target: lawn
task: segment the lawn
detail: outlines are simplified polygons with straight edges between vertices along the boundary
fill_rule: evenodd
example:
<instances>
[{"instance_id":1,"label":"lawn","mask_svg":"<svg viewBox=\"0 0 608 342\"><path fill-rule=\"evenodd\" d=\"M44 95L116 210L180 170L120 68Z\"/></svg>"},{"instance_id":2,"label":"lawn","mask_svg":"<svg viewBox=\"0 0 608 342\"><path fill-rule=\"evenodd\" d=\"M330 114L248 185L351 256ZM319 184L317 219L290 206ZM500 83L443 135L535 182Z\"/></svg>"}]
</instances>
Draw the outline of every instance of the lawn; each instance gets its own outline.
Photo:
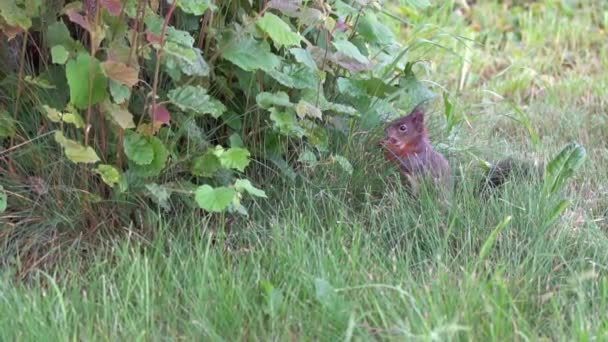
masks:
<instances>
[{"instance_id":1,"label":"lawn","mask_svg":"<svg viewBox=\"0 0 608 342\"><path fill-rule=\"evenodd\" d=\"M565 1L529 1L512 7L493 1L479 1L468 10L455 11L448 5L425 12L405 13L396 4L391 12L412 23L393 27L406 43L416 47L410 57L424 61L416 65L424 81L440 93L442 88L453 110L449 116L441 96L429 106L428 117L432 143L447 156L457 177L455 192L448 206L428 194L412 199L398 182L399 173L386 162L376 144L377 132L361 129L338 146L354 167L352 176L335 167L311 171L305 180L278 182L267 191L269 199L259 201L250 210L250 218L215 217L202 219L200 213L184 208L168 212L152 208L141 215L151 216L155 226L139 227L137 219L101 243L85 235L58 246L61 253L49 253L53 267L28 266L28 276L19 275L20 259L0 270L0 339L4 341L56 340L280 340L369 340L500 341L573 340L588 341L608 339L608 113L608 9L601 0L578 6ZM517 177L489 196L479 195L476 187L481 178L481 161L493 162L508 156L547 163L573 140L586 149L586 161L557 194L547 195L540 180ZM47 220L61 220L71 214L49 206ZM36 239L52 241L50 233L42 229ZM560 202L569 204L559 216L553 215ZM19 246L3 238L3 251ZM41 254L30 260L49 261Z\"/></svg>"}]
</instances>

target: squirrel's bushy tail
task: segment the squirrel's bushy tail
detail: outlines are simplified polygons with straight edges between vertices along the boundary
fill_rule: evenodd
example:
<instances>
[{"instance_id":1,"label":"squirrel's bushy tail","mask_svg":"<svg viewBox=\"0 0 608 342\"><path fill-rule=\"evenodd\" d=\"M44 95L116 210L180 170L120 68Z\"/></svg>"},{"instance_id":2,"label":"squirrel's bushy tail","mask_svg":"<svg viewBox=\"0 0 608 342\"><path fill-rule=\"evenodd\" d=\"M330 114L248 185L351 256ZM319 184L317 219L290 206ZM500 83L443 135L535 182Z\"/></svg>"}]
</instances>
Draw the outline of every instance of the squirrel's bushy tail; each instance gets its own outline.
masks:
<instances>
[{"instance_id":1,"label":"squirrel's bushy tail","mask_svg":"<svg viewBox=\"0 0 608 342\"><path fill-rule=\"evenodd\" d=\"M481 191L483 192L500 187L510 180L514 176L518 176L522 179L541 178L544 173L544 166L541 164L528 161L523 161L510 158L509 158L498 161L497 163L490 165L480 186Z\"/></svg>"}]
</instances>

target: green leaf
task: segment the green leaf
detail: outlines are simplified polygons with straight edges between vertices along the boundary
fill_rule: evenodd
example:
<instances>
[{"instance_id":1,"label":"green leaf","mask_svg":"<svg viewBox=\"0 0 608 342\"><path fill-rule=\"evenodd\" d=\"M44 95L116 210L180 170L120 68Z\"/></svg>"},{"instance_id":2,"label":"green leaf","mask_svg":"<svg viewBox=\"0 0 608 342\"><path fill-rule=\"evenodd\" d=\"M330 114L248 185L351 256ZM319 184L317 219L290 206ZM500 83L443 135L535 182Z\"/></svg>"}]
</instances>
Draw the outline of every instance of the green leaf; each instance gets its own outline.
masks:
<instances>
[{"instance_id":1,"label":"green leaf","mask_svg":"<svg viewBox=\"0 0 608 342\"><path fill-rule=\"evenodd\" d=\"M349 41L345 39L339 39L332 43L338 52L342 53L346 56L354 59L359 62L363 64L369 63L368 58L363 55L356 46Z\"/></svg>"},{"instance_id":2,"label":"green leaf","mask_svg":"<svg viewBox=\"0 0 608 342\"><path fill-rule=\"evenodd\" d=\"M135 128L135 124L133 120L133 115L126 109L109 101L104 101L101 107L102 111L117 125L123 130L131 128Z\"/></svg>"},{"instance_id":3,"label":"green leaf","mask_svg":"<svg viewBox=\"0 0 608 342\"><path fill-rule=\"evenodd\" d=\"M3 17L4 21L10 26L18 27L24 30L28 30L31 26L32 22L26 11L18 6L16 1L12 0L4 0L0 2L0 17Z\"/></svg>"},{"instance_id":4,"label":"green leaf","mask_svg":"<svg viewBox=\"0 0 608 342\"><path fill-rule=\"evenodd\" d=\"M60 45L56 45L51 48L51 50L52 62L56 64L60 64L62 65L66 63L69 56L69 52L66 50L64 46Z\"/></svg>"},{"instance_id":5,"label":"green leaf","mask_svg":"<svg viewBox=\"0 0 608 342\"><path fill-rule=\"evenodd\" d=\"M236 190L237 191L241 193L246 192L253 196L258 197L267 198L267 196L263 190L259 189L252 185L250 181L246 179L239 179L235 182L234 186Z\"/></svg>"},{"instance_id":6,"label":"green leaf","mask_svg":"<svg viewBox=\"0 0 608 342\"><path fill-rule=\"evenodd\" d=\"M322 119L322 114L321 110L310 103L304 100L300 100L296 106L295 109L297 114L300 119L303 119L307 117Z\"/></svg>"},{"instance_id":7,"label":"green leaf","mask_svg":"<svg viewBox=\"0 0 608 342\"><path fill-rule=\"evenodd\" d=\"M166 210L170 209L168 201L169 201L171 195L167 187L153 183L149 184L144 185L148 191L151 198L161 207Z\"/></svg>"},{"instance_id":8,"label":"green leaf","mask_svg":"<svg viewBox=\"0 0 608 342\"><path fill-rule=\"evenodd\" d=\"M72 38L69 30L63 21L60 20L49 25L46 34L47 40L47 46L63 46L67 51L72 52L81 51L85 51L83 46Z\"/></svg>"},{"instance_id":9,"label":"green leaf","mask_svg":"<svg viewBox=\"0 0 608 342\"><path fill-rule=\"evenodd\" d=\"M89 146L84 146L73 140L65 138L61 131L55 131L55 139L58 144L62 147L67 158L71 161L77 163L95 163L101 160L100 159L94 150Z\"/></svg>"},{"instance_id":10,"label":"green leaf","mask_svg":"<svg viewBox=\"0 0 608 342\"><path fill-rule=\"evenodd\" d=\"M5 138L14 136L16 130L15 126L15 122L11 116L6 110L0 109L0 138Z\"/></svg>"},{"instance_id":11,"label":"green leaf","mask_svg":"<svg viewBox=\"0 0 608 342\"><path fill-rule=\"evenodd\" d=\"M267 109L273 106L290 107L294 105L290 101L288 94L282 91L274 93L265 92L259 93L256 97L256 101L258 105L262 108Z\"/></svg>"},{"instance_id":12,"label":"green leaf","mask_svg":"<svg viewBox=\"0 0 608 342\"><path fill-rule=\"evenodd\" d=\"M306 66L312 70L317 72L318 68L317 65L312 55L308 50L300 48L292 48L288 51L295 57L296 61Z\"/></svg>"},{"instance_id":13,"label":"green leaf","mask_svg":"<svg viewBox=\"0 0 608 342\"><path fill-rule=\"evenodd\" d=\"M348 159L342 156L338 155L334 155L333 154L332 159L339 164L342 169L350 175L352 175L353 172L353 168L351 164L348 160Z\"/></svg>"},{"instance_id":14,"label":"green leaf","mask_svg":"<svg viewBox=\"0 0 608 342\"><path fill-rule=\"evenodd\" d=\"M160 139L156 137L146 137L153 151L153 157L150 163L145 165L134 164L130 165L130 169L137 175L141 177L147 177L158 176L166 166L166 162L169 154L166 148Z\"/></svg>"},{"instance_id":15,"label":"green leaf","mask_svg":"<svg viewBox=\"0 0 608 342\"><path fill-rule=\"evenodd\" d=\"M208 95L206 89L199 86L192 86L188 85L170 90L167 96L171 101L174 104L182 110L192 112L199 114L209 114L215 118L219 117L226 111L226 107L219 101Z\"/></svg>"},{"instance_id":16,"label":"green leaf","mask_svg":"<svg viewBox=\"0 0 608 342\"><path fill-rule=\"evenodd\" d=\"M267 74L283 85L289 88L318 90L319 80L314 73L310 71L307 67L303 67L296 65L285 65L281 71L277 70L271 70L265 71Z\"/></svg>"},{"instance_id":17,"label":"green leaf","mask_svg":"<svg viewBox=\"0 0 608 342\"><path fill-rule=\"evenodd\" d=\"M110 93L115 103L120 104L124 103L125 101L129 99L131 95L131 91L130 88L118 82L113 80L109 80L110 89Z\"/></svg>"},{"instance_id":18,"label":"green leaf","mask_svg":"<svg viewBox=\"0 0 608 342\"><path fill-rule=\"evenodd\" d=\"M244 144L241 137L238 133L234 133L230 135L229 139L230 147L243 147L244 145Z\"/></svg>"},{"instance_id":19,"label":"green leaf","mask_svg":"<svg viewBox=\"0 0 608 342\"><path fill-rule=\"evenodd\" d=\"M545 228L546 227L547 227L554 223L563 213L567 208L570 204L570 200L562 200L554 206L546 217L544 221Z\"/></svg>"},{"instance_id":20,"label":"green leaf","mask_svg":"<svg viewBox=\"0 0 608 342\"><path fill-rule=\"evenodd\" d=\"M225 187L212 188L212 187L208 185L205 185L198 187L195 193L195 199L200 208L210 212L221 212L228 208L229 204L233 202L237 194L235 190L231 188Z\"/></svg>"},{"instance_id":21,"label":"green leaf","mask_svg":"<svg viewBox=\"0 0 608 342\"><path fill-rule=\"evenodd\" d=\"M560 190L566 181L573 176L576 171L582 166L586 158L586 149L574 141L565 146L546 166L545 171L544 191L548 194L553 194Z\"/></svg>"},{"instance_id":22,"label":"green leaf","mask_svg":"<svg viewBox=\"0 0 608 342\"><path fill-rule=\"evenodd\" d=\"M222 166L220 159L212 152L208 152L204 154L193 159L190 169L191 173L194 175L202 177L210 177L214 175Z\"/></svg>"},{"instance_id":23,"label":"green leaf","mask_svg":"<svg viewBox=\"0 0 608 342\"><path fill-rule=\"evenodd\" d=\"M249 165L250 161L250 153L247 149L243 148L229 148L228 150L224 150L221 146L216 148L214 152L216 156L220 159L221 164L223 167L235 169L243 172L245 168Z\"/></svg>"},{"instance_id":24,"label":"green leaf","mask_svg":"<svg viewBox=\"0 0 608 342\"><path fill-rule=\"evenodd\" d=\"M278 130L281 133L288 136L293 135L300 137L302 137L304 133L303 129L298 125L297 120L295 115L292 110L284 111L279 111L273 107L269 109L271 111L270 118L273 123L274 128Z\"/></svg>"},{"instance_id":25,"label":"green leaf","mask_svg":"<svg viewBox=\"0 0 608 342\"><path fill-rule=\"evenodd\" d=\"M2 185L0 185L0 214L6 211L7 207L8 198L7 194Z\"/></svg>"},{"instance_id":26,"label":"green leaf","mask_svg":"<svg viewBox=\"0 0 608 342\"><path fill-rule=\"evenodd\" d=\"M357 27L357 30L365 40L383 45L387 45L395 43L395 37L392 31L385 25L378 21L377 17L374 13L370 11L366 11L364 15L360 17L359 23Z\"/></svg>"},{"instance_id":27,"label":"green leaf","mask_svg":"<svg viewBox=\"0 0 608 342\"><path fill-rule=\"evenodd\" d=\"M149 165L154 158L154 148L148 139L140 134L132 131L126 131L125 135L124 144L124 151L127 157L136 164L141 165Z\"/></svg>"},{"instance_id":28,"label":"green leaf","mask_svg":"<svg viewBox=\"0 0 608 342\"><path fill-rule=\"evenodd\" d=\"M103 73L98 60L85 53L79 53L76 58L69 61L66 67L66 75L70 90L70 102L77 108L84 109L91 105L101 102L107 98L107 79Z\"/></svg>"},{"instance_id":29,"label":"green leaf","mask_svg":"<svg viewBox=\"0 0 608 342\"><path fill-rule=\"evenodd\" d=\"M200 16L204 14L206 10L210 8L215 11L216 6L212 4L210 0L177 0L177 5L183 12L195 15L196 16ZM167 2L172 3L172 1L170 0Z\"/></svg>"},{"instance_id":30,"label":"green leaf","mask_svg":"<svg viewBox=\"0 0 608 342\"><path fill-rule=\"evenodd\" d=\"M290 26L287 23L277 16L267 11L256 23L257 27L269 35L276 47L299 45L302 38L299 34L292 31Z\"/></svg>"},{"instance_id":31,"label":"green leaf","mask_svg":"<svg viewBox=\"0 0 608 342\"><path fill-rule=\"evenodd\" d=\"M103 181L108 185L112 187L115 185L120 183L122 177L120 171L111 165L105 164L100 164L97 168L93 169L94 172L100 175Z\"/></svg>"},{"instance_id":32,"label":"green leaf","mask_svg":"<svg viewBox=\"0 0 608 342\"><path fill-rule=\"evenodd\" d=\"M302 163L309 167L313 167L317 164L318 160L316 156L313 152L309 150L306 150L300 154L298 158L298 162Z\"/></svg>"},{"instance_id":33,"label":"green leaf","mask_svg":"<svg viewBox=\"0 0 608 342\"><path fill-rule=\"evenodd\" d=\"M272 70L279 66L281 61L279 57L271 53L269 44L265 41L259 42L250 37L243 39L238 39L227 33L226 37L220 47L219 51L222 51L223 58L229 61L245 71L252 71L260 69L266 71Z\"/></svg>"},{"instance_id":34,"label":"green leaf","mask_svg":"<svg viewBox=\"0 0 608 342\"><path fill-rule=\"evenodd\" d=\"M81 116L76 112L71 112L63 113L53 108L43 104L42 108L48 119L53 122L57 123L64 122L72 124L77 128L81 128L84 127L84 122Z\"/></svg>"}]
</instances>

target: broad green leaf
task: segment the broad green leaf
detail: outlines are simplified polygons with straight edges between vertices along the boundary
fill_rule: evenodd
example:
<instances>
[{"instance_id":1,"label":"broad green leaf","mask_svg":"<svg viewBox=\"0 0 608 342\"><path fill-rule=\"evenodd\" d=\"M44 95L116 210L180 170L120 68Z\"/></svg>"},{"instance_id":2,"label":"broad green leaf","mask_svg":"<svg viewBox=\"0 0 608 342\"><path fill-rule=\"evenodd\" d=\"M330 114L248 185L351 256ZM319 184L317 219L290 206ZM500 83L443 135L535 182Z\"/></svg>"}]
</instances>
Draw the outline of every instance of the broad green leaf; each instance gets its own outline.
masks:
<instances>
[{"instance_id":1,"label":"broad green leaf","mask_svg":"<svg viewBox=\"0 0 608 342\"><path fill-rule=\"evenodd\" d=\"M0 138L5 138L14 136L14 135L16 131L15 126L15 122L9 113L5 110L0 109Z\"/></svg>"},{"instance_id":2,"label":"broad green leaf","mask_svg":"<svg viewBox=\"0 0 608 342\"><path fill-rule=\"evenodd\" d=\"M110 93L115 103L120 104L124 103L124 102L130 98L131 94L131 92L130 88L120 83L113 80L109 80L110 89Z\"/></svg>"},{"instance_id":3,"label":"broad green leaf","mask_svg":"<svg viewBox=\"0 0 608 342\"><path fill-rule=\"evenodd\" d=\"M62 65L66 63L69 56L69 53L64 46L60 45L56 45L51 48L51 52L52 62L56 64L60 64Z\"/></svg>"},{"instance_id":4,"label":"broad green leaf","mask_svg":"<svg viewBox=\"0 0 608 342\"><path fill-rule=\"evenodd\" d=\"M319 151L326 152L329 150L329 136L326 129L322 126L312 124L311 127L306 128L305 134L309 143L318 149Z\"/></svg>"},{"instance_id":5,"label":"broad green leaf","mask_svg":"<svg viewBox=\"0 0 608 342\"><path fill-rule=\"evenodd\" d=\"M145 185L145 186L149 193L151 198L161 207L166 210L170 209L168 201L169 201L171 193L169 191L166 186L159 185L155 183L151 183Z\"/></svg>"},{"instance_id":6,"label":"broad green leaf","mask_svg":"<svg viewBox=\"0 0 608 342\"><path fill-rule=\"evenodd\" d=\"M309 150L306 150L300 154L298 158L298 162L305 164L307 166L311 167L317 164L318 161L316 156L313 152Z\"/></svg>"},{"instance_id":7,"label":"broad green leaf","mask_svg":"<svg viewBox=\"0 0 608 342\"><path fill-rule=\"evenodd\" d=\"M322 114L321 110L310 103L304 100L300 100L297 105L296 104L295 110L299 118L302 119L309 117L313 118L322 119Z\"/></svg>"},{"instance_id":8,"label":"broad green leaf","mask_svg":"<svg viewBox=\"0 0 608 342\"><path fill-rule=\"evenodd\" d=\"M0 3L0 15L9 26L18 27L24 30L28 30L31 26L32 22L26 11L17 5L17 2L14 0L2 0Z\"/></svg>"},{"instance_id":9,"label":"broad green leaf","mask_svg":"<svg viewBox=\"0 0 608 342\"><path fill-rule=\"evenodd\" d=\"M126 131L125 135L124 144L124 151L127 157L136 164L141 165L147 165L151 163L154 158L154 148L148 139L144 136L138 133L130 131Z\"/></svg>"},{"instance_id":10,"label":"broad green leaf","mask_svg":"<svg viewBox=\"0 0 608 342\"><path fill-rule=\"evenodd\" d=\"M299 45L302 38L298 33L293 32L291 28L287 23L277 16L267 11L256 23L257 27L269 35L277 48L284 46L290 46Z\"/></svg>"},{"instance_id":11,"label":"broad green leaf","mask_svg":"<svg viewBox=\"0 0 608 342\"><path fill-rule=\"evenodd\" d=\"M279 57L270 52L270 45L265 41L259 42L250 37L238 39L234 35L226 34L219 51L222 51L222 57L246 71L252 71L260 69L266 71L272 70L279 66L281 61Z\"/></svg>"},{"instance_id":12,"label":"broad green leaf","mask_svg":"<svg viewBox=\"0 0 608 342\"><path fill-rule=\"evenodd\" d=\"M234 133L230 135L229 139L230 147L243 147L244 145L242 139L238 133Z\"/></svg>"},{"instance_id":13,"label":"broad green leaf","mask_svg":"<svg viewBox=\"0 0 608 342\"><path fill-rule=\"evenodd\" d=\"M294 106L290 101L288 94L282 91L274 93L265 92L259 93L256 97L256 101L258 105L262 108L267 109L273 106L288 107Z\"/></svg>"},{"instance_id":14,"label":"broad green leaf","mask_svg":"<svg viewBox=\"0 0 608 342\"><path fill-rule=\"evenodd\" d=\"M65 138L61 131L55 131L55 139L58 144L62 147L65 153L67 158L73 162L78 163L95 163L101 160L100 159L94 150L90 146L86 146L86 147L75 141Z\"/></svg>"},{"instance_id":15,"label":"broad green leaf","mask_svg":"<svg viewBox=\"0 0 608 342\"><path fill-rule=\"evenodd\" d=\"M212 152L208 152L200 156L194 158L190 167L190 172L194 175L202 177L210 177L214 175L222 166L220 159Z\"/></svg>"},{"instance_id":16,"label":"broad green leaf","mask_svg":"<svg viewBox=\"0 0 608 342\"><path fill-rule=\"evenodd\" d=\"M367 64L369 62L368 58L363 55L356 46L349 41L345 39L339 39L332 43L338 52L343 54L348 57L350 57L363 64Z\"/></svg>"},{"instance_id":17,"label":"broad green leaf","mask_svg":"<svg viewBox=\"0 0 608 342\"><path fill-rule=\"evenodd\" d=\"M296 117L292 110L283 111L279 111L273 107L269 109L271 111L270 118L273 123L274 128L284 135L294 135L300 137L302 137L304 133L303 129L298 125Z\"/></svg>"},{"instance_id":18,"label":"broad green leaf","mask_svg":"<svg viewBox=\"0 0 608 342\"><path fill-rule=\"evenodd\" d=\"M228 208L228 207L233 201L237 195L236 191L232 188L224 187L213 188L208 185L203 185L198 188L195 193L195 199L200 208L210 212L221 212Z\"/></svg>"},{"instance_id":19,"label":"broad green leaf","mask_svg":"<svg viewBox=\"0 0 608 342\"><path fill-rule=\"evenodd\" d=\"M156 137L152 136L153 137L146 137L153 151L153 157L150 163L145 165L134 164L130 165L130 169L137 175L141 177L147 177L158 176L166 166L166 162L169 154L166 148L160 139Z\"/></svg>"},{"instance_id":20,"label":"broad green leaf","mask_svg":"<svg viewBox=\"0 0 608 342\"><path fill-rule=\"evenodd\" d=\"M126 109L118 105L106 100L102 103L101 108L104 113L116 124L123 130L131 128L135 128L135 124L133 120L133 115Z\"/></svg>"},{"instance_id":21,"label":"broad green leaf","mask_svg":"<svg viewBox=\"0 0 608 342\"><path fill-rule=\"evenodd\" d=\"M107 98L107 80L101 69L99 61L86 53L79 53L76 59L72 59L67 63L66 70L66 76L70 90L70 102L77 108L84 109L91 105L101 102ZM91 95L89 98L89 90Z\"/></svg>"},{"instance_id":22,"label":"broad green leaf","mask_svg":"<svg viewBox=\"0 0 608 342\"><path fill-rule=\"evenodd\" d=\"M555 193L560 190L566 181L573 176L576 171L582 166L586 158L586 149L574 141L564 147L547 165L545 169L545 181L544 188L546 193L551 194Z\"/></svg>"},{"instance_id":23,"label":"broad green leaf","mask_svg":"<svg viewBox=\"0 0 608 342\"><path fill-rule=\"evenodd\" d=\"M195 15L196 16L200 16L204 14L207 9L215 10L216 6L212 4L211 0L177 0L177 5L183 12ZM169 3L171 3L175 0L168 0Z\"/></svg>"},{"instance_id":24,"label":"broad green leaf","mask_svg":"<svg viewBox=\"0 0 608 342\"><path fill-rule=\"evenodd\" d=\"M7 207L8 198L7 194L2 185L0 185L0 214L6 211Z\"/></svg>"},{"instance_id":25,"label":"broad green leaf","mask_svg":"<svg viewBox=\"0 0 608 342\"><path fill-rule=\"evenodd\" d=\"M292 48L289 50L294 57L295 57L296 61L302 64L307 66L309 68L314 71L318 70L318 69L317 65L312 55L308 50L300 48Z\"/></svg>"},{"instance_id":26,"label":"broad green leaf","mask_svg":"<svg viewBox=\"0 0 608 342\"><path fill-rule=\"evenodd\" d=\"M252 185L250 181L246 179L239 179L235 182L234 186L237 191L241 193L246 192L253 196L258 197L267 198L266 194L263 190L259 189Z\"/></svg>"},{"instance_id":27,"label":"broad green leaf","mask_svg":"<svg viewBox=\"0 0 608 342\"><path fill-rule=\"evenodd\" d=\"M396 97L397 99L394 103L395 107L405 112L410 112L415 107L421 103L432 99L436 96L435 93L419 81L412 73L400 80L400 89L389 97L390 98Z\"/></svg>"},{"instance_id":28,"label":"broad green leaf","mask_svg":"<svg viewBox=\"0 0 608 342\"><path fill-rule=\"evenodd\" d=\"M84 122L81 116L75 111L63 113L47 105L43 105L42 107L48 119L53 122L57 123L64 122L72 124L77 128L81 128L84 127Z\"/></svg>"},{"instance_id":29,"label":"broad green leaf","mask_svg":"<svg viewBox=\"0 0 608 342\"><path fill-rule=\"evenodd\" d=\"M219 158L222 166L229 168L235 169L243 172L245 168L249 165L250 161L250 153L247 149L243 148L230 148L226 150L220 147L214 151L215 155Z\"/></svg>"},{"instance_id":30,"label":"broad green leaf","mask_svg":"<svg viewBox=\"0 0 608 342\"><path fill-rule=\"evenodd\" d=\"M302 99L311 103L318 103L318 108L322 111L331 111L336 113L345 114L352 116L360 116L357 110L351 106L342 104L329 102L324 96L323 92L319 92L315 90L304 90L302 93ZM364 94L360 96L365 96Z\"/></svg>"},{"instance_id":31,"label":"broad green leaf","mask_svg":"<svg viewBox=\"0 0 608 342\"><path fill-rule=\"evenodd\" d=\"M289 88L304 89L318 89L319 81L314 72L311 72L309 68L296 65L285 65L281 71L277 70L266 70L265 72L274 79L283 85Z\"/></svg>"},{"instance_id":32,"label":"broad green leaf","mask_svg":"<svg viewBox=\"0 0 608 342\"><path fill-rule=\"evenodd\" d=\"M353 168L351 164L348 160L348 159L342 156L338 155L334 155L333 154L332 159L340 165L340 167L350 175L352 175L353 171Z\"/></svg>"},{"instance_id":33,"label":"broad green leaf","mask_svg":"<svg viewBox=\"0 0 608 342\"><path fill-rule=\"evenodd\" d=\"M565 199L566 200L562 200L554 206L546 217L544 221L545 228L546 227L547 227L554 223L563 213L567 207L571 204L570 201Z\"/></svg>"},{"instance_id":34,"label":"broad green leaf","mask_svg":"<svg viewBox=\"0 0 608 342\"><path fill-rule=\"evenodd\" d=\"M220 117L225 112L226 108L221 102L208 95L206 89L199 86L192 86L188 85L170 90L167 96L171 101L174 104L182 110L188 112L193 112L199 114L209 114L215 118Z\"/></svg>"},{"instance_id":35,"label":"broad green leaf","mask_svg":"<svg viewBox=\"0 0 608 342\"><path fill-rule=\"evenodd\" d=\"M103 181L108 185L112 187L115 185L120 183L122 177L120 171L111 165L105 164L100 164L97 168L93 169L94 172L100 175Z\"/></svg>"},{"instance_id":36,"label":"broad green leaf","mask_svg":"<svg viewBox=\"0 0 608 342\"><path fill-rule=\"evenodd\" d=\"M377 17L376 14L371 11L366 11L364 15L360 17L360 19L357 28L357 32L361 34L364 39L370 42L378 43L381 45L387 45L395 43L395 37L392 31L385 25L380 22Z\"/></svg>"}]
</instances>

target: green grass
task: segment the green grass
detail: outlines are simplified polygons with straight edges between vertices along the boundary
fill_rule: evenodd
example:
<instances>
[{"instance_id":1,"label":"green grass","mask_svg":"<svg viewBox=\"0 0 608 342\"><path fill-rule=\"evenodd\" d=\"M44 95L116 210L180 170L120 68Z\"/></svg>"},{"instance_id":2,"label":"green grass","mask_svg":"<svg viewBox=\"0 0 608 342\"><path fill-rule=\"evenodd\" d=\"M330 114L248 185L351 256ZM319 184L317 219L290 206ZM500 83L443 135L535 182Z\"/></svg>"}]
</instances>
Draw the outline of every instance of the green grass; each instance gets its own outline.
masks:
<instances>
[{"instance_id":1,"label":"green grass","mask_svg":"<svg viewBox=\"0 0 608 342\"><path fill-rule=\"evenodd\" d=\"M428 196L412 200L398 184L398 176L379 156L371 135L357 134L342 148L355 167L351 177L333 168L317 169L304 184L283 184L269 190L271 200L251 207L252 218L233 221L229 233L224 233L224 220L203 220L198 213L182 210L139 213L131 226L128 219L108 216L124 234L100 244L88 236L78 237L71 245L56 244L61 253L49 253L49 258L62 255L51 269L18 263L45 258L39 255L9 262L0 272L0 339L8 341L51 340L433 340L525 341L530 340L602 340L608 338L608 184L608 118L606 114L608 83L606 39L607 10L601 3L571 12L551 0L505 12L500 4L477 1L470 25L447 9L411 20L432 25L419 35L428 34L465 61L439 48L422 47L415 52L429 61L429 78L447 89L461 122L448 135L439 100L429 114L433 142L446 153L460 179L449 207ZM480 168L471 154L493 161L509 154L548 161L572 139L584 145L588 152L585 164L560 194L572 203L554 223L548 224L551 206L562 197L544 198L535 180L516 179L494 196L482 199L474 193ZM80 185L81 179L70 179L50 190L54 196L41 196L31 212L18 213L36 227L36 238L53 244L55 229L69 235L77 233L79 207L69 184ZM60 162L44 163L45 146L41 144L24 151L37 153L31 164L16 166L23 170L48 170L48 183L58 184L67 166ZM21 244L9 243L20 237L14 224L3 231L3 255L18 254L35 238L26 234ZM503 38L494 25L508 14L519 24ZM521 109L539 138L539 146L532 145L529 132L508 102ZM485 41L485 45L465 45L448 36L436 39L437 31ZM21 268L30 269L30 278L21 283L13 280ZM142 214L157 224L142 228Z\"/></svg>"}]
</instances>

